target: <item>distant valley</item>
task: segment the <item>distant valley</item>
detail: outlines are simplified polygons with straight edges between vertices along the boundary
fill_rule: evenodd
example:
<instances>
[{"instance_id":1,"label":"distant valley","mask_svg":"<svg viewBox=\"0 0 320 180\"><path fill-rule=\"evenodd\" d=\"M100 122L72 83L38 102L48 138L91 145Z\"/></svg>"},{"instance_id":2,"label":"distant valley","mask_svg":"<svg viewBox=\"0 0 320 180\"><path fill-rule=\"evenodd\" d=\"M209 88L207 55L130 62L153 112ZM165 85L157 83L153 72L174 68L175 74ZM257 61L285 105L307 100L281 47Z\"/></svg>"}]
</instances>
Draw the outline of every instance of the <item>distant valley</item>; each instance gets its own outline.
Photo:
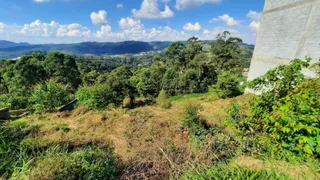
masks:
<instances>
[{"instance_id":1,"label":"distant valley","mask_svg":"<svg viewBox=\"0 0 320 180\"><path fill-rule=\"evenodd\" d=\"M105 55L130 54L137 54L143 52L160 51L164 50L172 43L168 41L162 42L158 41L152 42L132 41L116 42L88 42L68 44L37 44L21 43L17 43L9 41L0 40L0 59L10 59L22 56L32 51L37 51L37 50L49 52L55 50L70 54L82 55L86 54ZM242 55L247 58L251 58L254 47L254 45L249 45L244 43L240 45L243 51ZM209 47L210 41L204 41L205 47Z\"/></svg>"}]
</instances>

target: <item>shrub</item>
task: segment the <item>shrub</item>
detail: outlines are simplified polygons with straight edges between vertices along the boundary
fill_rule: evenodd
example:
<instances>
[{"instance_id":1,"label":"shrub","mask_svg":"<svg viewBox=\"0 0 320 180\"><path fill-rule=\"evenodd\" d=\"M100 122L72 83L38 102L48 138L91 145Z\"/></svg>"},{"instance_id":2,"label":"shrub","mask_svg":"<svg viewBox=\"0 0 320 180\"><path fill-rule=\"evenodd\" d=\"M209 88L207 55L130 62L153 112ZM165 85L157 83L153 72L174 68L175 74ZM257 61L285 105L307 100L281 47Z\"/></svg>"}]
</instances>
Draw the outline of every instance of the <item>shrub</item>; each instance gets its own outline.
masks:
<instances>
[{"instance_id":1,"label":"shrub","mask_svg":"<svg viewBox=\"0 0 320 180\"><path fill-rule=\"evenodd\" d=\"M172 105L169 99L168 98L168 97L165 91L163 90L161 90L159 95L156 100L158 106L165 109L169 109L171 106Z\"/></svg>"},{"instance_id":2,"label":"shrub","mask_svg":"<svg viewBox=\"0 0 320 180\"><path fill-rule=\"evenodd\" d=\"M265 123L264 128L267 133L269 133L271 138L277 142L281 143L282 147L291 151L301 154L316 155L320 155L320 93L313 89L299 87L299 89L293 93L286 96L275 103L273 110L265 119Z\"/></svg>"},{"instance_id":3,"label":"shrub","mask_svg":"<svg viewBox=\"0 0 320 180\"><path fill-rule=\"evenodd\" d=\"M189 132L190 137L196 140L204 140L208 132L204 123L200 119L198 115L198 111L200 110L201 106L197 104L193 104L189 103L185 108L184 114L184 118L182 122L184 127L187 127Z\"/></svg>"},{"instance_id":4,"label":"shrub","mask_svg":"<svg viewBox=\"0 0 320 180\"><path fill-rule=\"evenodd\" d=\"M224 72L218 76L218 81L216 85L214 85L214 86L218 92L219 97L223 98L227 98L237 96L243 93L242 92L240 89L240 84L241 80L240 79L236 74L229 72Z\"/></svg>"},{"instance_id":5,"label":"shrub","mask_svg":"<svg viewBox=\"0 0 320 180\"><path fill-rule=\"evenodd\" d=\"M78 104L87 106L90 109L99 109L106 108L109 104L114 103L120 104L118 103L120 102L116 102L115 98L113 97L113 93L109 86L105 85L95 85L93 86L86 86L79 88L79 89L76 93L76 97L78 101Z\"/></svg>"},{"instance_id":6,"label":"shrub","mask_svg":"<svg viewBox=\"0 0 320 180\"><path fill-rule=\"evenodd\" d=\"M60 85L52 81L49 81L36 87L33 91L30 100L31 103L33 108L38 112L49 112L54 110L58 107L63 105L69 102L70 100L70 96L69 96L67 91Z\"/></svg>"},{"instance_id":7,"label":"shrub","mask_svg":"<svg viewBox=\"0 0 320 180\"><path fill-rule=\"evenodd\" d=\"M6 94L0 95L0 108L7 107L11 109L12 110L24 109L28 107L29 103L28 100L29 97L28 96L24 96L20 94L16 93L12 93L10 94Z\"/></svg>"}]
</instances>

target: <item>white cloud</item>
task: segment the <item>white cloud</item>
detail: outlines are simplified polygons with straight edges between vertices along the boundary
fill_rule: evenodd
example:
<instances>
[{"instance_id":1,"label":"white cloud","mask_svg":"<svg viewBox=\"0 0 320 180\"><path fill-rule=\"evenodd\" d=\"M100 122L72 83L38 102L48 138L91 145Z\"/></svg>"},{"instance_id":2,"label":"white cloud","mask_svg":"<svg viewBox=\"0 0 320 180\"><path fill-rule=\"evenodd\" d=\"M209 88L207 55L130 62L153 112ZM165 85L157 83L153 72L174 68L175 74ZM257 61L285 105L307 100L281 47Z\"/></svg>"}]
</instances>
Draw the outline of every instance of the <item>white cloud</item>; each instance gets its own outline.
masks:
<instances>
[{"instance_id":1,"label":"white cloud","mask_svg":"<svg viewBox=\"0 0 320 180\"><path fill-rule=\"evenodd\" d=\"M252 20L260 21L261 17L262 14L258 12L250 10L248 14L247 13L247 17L251 19Z\"/></svg>"},{"instance_id":2,"label":"white cloud","mask_svg":"<svg viewBox=\"0 0 320 180\"><path fill-rule=\"evenodd\" d=\"M260 22L258 21L252 21L249 26L251 29L251 31L252 29L255 33L259 31L260 26Z\"/></svg>"},{"instance_id":3,"label":"white cloud","mask_svg":"<svg viewBox=\"0 0 320 180\"><path fill-rule=\"evenodd\" d=\"M39 20L37 20L29 24L25 24L22 29L21 29L19 33L24 35L27 36L51 36L55 35L60 25L57 22L53 21L50 23L43 23Z\"/></svg>"},{"instance_id":4,"label":"white cloud","mask_svg":"<svg viewBox=\"0 0 320 180\"><path fill-rule=\"evenodd\" d=\"M176 0L176 9L180 10L183 9L190 8L194 7L199 6L206 3L219 3L223 1L221 0Z\"/></svg>"},{"instance_id":5,"label":"white cloud","mask_svg":"<svg viewBox=\"0 0 320 180\"><path fill-rule=\"evenodd\" d=\"M107 16L107 12L103 10L98 11L100 12L92 12L90 16L91 20L94 25L104 25L108 24Z\"/></svg>"},{"instance_id":6,"label":"white cloud","mask_svg":"<svg viewBox=\"0 0 320 180\"><path fill-rule=\"evenodd\" d=\"M49 2L51 1L49 0L34 0L34 2L40 3Z\"/></svg>"},{"instance_id":7,"label":"white cloud","mask_svg":"<svg viewBox=\"0 0 320 180\"><path fill-rule=\"evenodd\" d=\"M197 21L195 24L189 23L185 24L183 27L184 30L187 31L197 31L201 30L201 26Z\"/></svg>"},{"instance_id":8,"label":"white cloud","mask_svg":"<svg viewBox=\"0 0 320 180\"><path fill-rule=\"evenodd\" d=\"M4 32L5 28L6 25L2 22L0 22L0 33Z\"/></svg>"},{"instance_id":9,"label":"white cloud","mask_svg":"<svg viewBox=\"0 0 320 180\"><path fill-rule=\"evenodd\" d=\"M126 29L139 26L144 26L142 25L140 20L136 20L132 18L128 17L126 18L120 18L122 19L118 22L120 27L123 29Z\"/></svg>"},{"instance_id":10,"label":"white cloud","mask_svg":"<svg viewBox=\"0 0 320 180\"><path fill-rule=\"evenodd\" d=\"M244 35L237 30L229 28L215 28L212 30L205 29L203 32L203 34L202 39L209 40L215 40L218 34L222 34L224 31L228 31L230 32L232 37L237 37L242 38L243 36Z\"/></svg>"},{"instance_id":11,"label":"white cloud","mask_svg":"<svg viewBox=\"0 0 320 180\"><path fill-rule=\"evenodd\" d=\"M209 21L211 23L217 21L221 21L225 22L228 26L237 26L241 23L239 21L232 17L227 14L224 14L224 15L217 17L219 18L214 18Z\"/></svg>"},{"instance_id":12,"label":"white cloud","mask_svg":"<svg viewBox=\"0 0 320 180\"><path fill-rule=\"evenodd\" d=\"M141 19L156 19L173 17L174 15L173 11L170 9L168 5L165 5L165 7L163 11L160 10L158 6L158 0L143 0L143 1L139 10L135 9L132 9L132 14L133 12L134 17Z\"/></svg>"},{"instance_id":13,"label":"white cloud","mask_svg":"<svg viewBox=\"0 0 320 180\"><path fill-rule=\"evenodd\" d=\"M262 14L263 13L261 13L254 11L250 10L248 14L247 13L247 17L251 19L251 23L249 25L250 29L254 32L253 34L255 37L258 32L260 27L260 22Z\"/></svg>"},{"instance_id":14,"label":"white cloud","mask_svg":"<svg viewBox=\"0 0 320 180\"><path fill-rule=\"evenodd\" d=\"M88 39L91 35L91 31L87 28L82 26L82 25L75 23L67 25L61 25L57 31L56 36L61 37L88 37Z\"/></svg>"},{"instance_id":15,"label":"white cloud","mask_svg":"<svg viewBox=\"0 0 320 180\"><path fill-rule=\"evenodd\" d=\"M28 37L28 36L43 37L89 37L91 36L91 32L88 28L76 23L64 25L62 25L55 21L53 21L50 23L44 23L39 20L37 20L29 24L25 24L18 32L19 35L22 35Z\"/></svg>"},{"instance_id":16,"label":"white cloud","mask_svg":"<svg viewBox=\"0 0 320 180\"><path fill-rule=\"evenodd\" d=\"M123 8L125 6L122 4L117 4L116 7L119 8Z\"/></svg>"}]
</instances>

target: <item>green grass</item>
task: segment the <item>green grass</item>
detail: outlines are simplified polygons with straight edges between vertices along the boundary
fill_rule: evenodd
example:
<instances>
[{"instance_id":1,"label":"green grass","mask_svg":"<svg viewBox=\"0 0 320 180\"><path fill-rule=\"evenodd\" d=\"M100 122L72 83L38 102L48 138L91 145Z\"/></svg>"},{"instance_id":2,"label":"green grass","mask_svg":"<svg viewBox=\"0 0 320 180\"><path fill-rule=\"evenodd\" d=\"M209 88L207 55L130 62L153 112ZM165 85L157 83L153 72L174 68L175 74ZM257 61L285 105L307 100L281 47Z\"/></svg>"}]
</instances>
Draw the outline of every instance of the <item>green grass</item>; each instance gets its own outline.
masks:
<instances>
[{"instance_id":1,"label":"green grass","mask_svg":"<svg viewBox=\"0 0 320 180\"><path fill-rule=\"evenodd\" d=\"M182 177L178 179L187 180L240 180L271 180L269 179L276 180L283 180L290 179L289 177L283 174L278 173L274 172L262 171L258 171L250 170L245 168L234 166L236 167L230 167L229 165L225 164L220 164L207 168L194 168L183 173Z\"/></svg>"},{"instance_id":2,"label":"green grass","mask_svg":"<svg viewBox=\"0 0 320 180\"><path fill-rule=\"evenodd\" d=\"M196 93L185 95L180 95L171 97L168 99L172 102L183 102L191 100L202 100L213 101L218 99L218 97L216 93L217 92L211 91L207 93Z\"/></svg>"}]
</instances>

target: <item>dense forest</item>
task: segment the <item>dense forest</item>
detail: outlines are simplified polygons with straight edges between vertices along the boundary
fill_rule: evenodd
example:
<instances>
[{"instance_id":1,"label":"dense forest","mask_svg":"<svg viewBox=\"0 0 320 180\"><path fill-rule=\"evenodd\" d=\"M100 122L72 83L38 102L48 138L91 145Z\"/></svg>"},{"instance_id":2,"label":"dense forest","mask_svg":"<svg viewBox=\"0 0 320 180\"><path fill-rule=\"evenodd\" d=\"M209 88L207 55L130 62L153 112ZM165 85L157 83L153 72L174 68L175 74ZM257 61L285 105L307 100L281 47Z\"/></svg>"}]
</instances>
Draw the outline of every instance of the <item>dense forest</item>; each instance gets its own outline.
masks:
<instances>
[{"instance_id":1,"label":"dense forest","mask_svg":"<svg viewBox=\"0 0 320 180\"><path fill-rule=\"evenodd\" d=\"M246 82L243 72L248 65L247 57L243 56L242 40L226 31L218 36L209 46L195 37L191 37L187 42L172 42L163 54L139 56L75 56L55 51L51 52L35 51L16 60L0 61L0 107L8 107L14 113L21 111L29 113L15 115L11 120L0 122L0 177L6 179L239 179L318 179L320 175L319 169L320 141L320 63L312 65L310 59L302 60L298 59L269 71L264 75L250 82ZM58 108L75 99L78 101L75 110L64 112L57 112ZM306 78L301 71L307 68L315 72L316 78ZM243 95L245 87L258 91L260 95Z\"/></svg>"}]
</instances>

